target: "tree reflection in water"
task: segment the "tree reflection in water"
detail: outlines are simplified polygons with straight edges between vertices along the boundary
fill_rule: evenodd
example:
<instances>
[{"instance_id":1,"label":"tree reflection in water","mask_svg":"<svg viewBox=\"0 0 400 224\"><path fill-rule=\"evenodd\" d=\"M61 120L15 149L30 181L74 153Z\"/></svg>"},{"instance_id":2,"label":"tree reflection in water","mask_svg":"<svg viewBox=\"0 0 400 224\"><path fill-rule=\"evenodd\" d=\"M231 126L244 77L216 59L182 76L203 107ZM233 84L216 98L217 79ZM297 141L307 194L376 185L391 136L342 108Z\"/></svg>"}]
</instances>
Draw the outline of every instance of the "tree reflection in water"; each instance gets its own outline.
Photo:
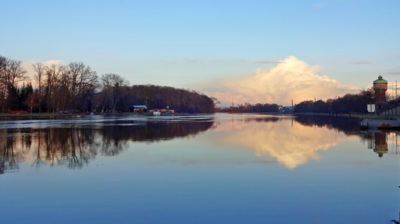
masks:
<instances>
[{"instance_id":1,"label":"tree reflection in water","mask_svg":"<svg viewBox=\"0 0 400 224\"><path fill-rule=\"evenodd\" d=\"M19 163L26 161L30 162L33 166L38 167L45 165L55 166L56 165L64 165L71 169L82 168L95 158L98 153L107 156L113 156L118 154L127 148L129 142L139 142L144 141L148 143L176 138L192 136L207 130L213 126L213 120L209 120L201 122L149 122L138 124L128 124L120 122L89 126L79 126L64 128L57 128L35 129L31 128L19 129L4 129L0 131L0 174L7 172L19 170Z\"/></svg>"},{"instance_id":2,"label":"tree reflection in water","mask_svg":"<svg viewBox=\"0 0 400 224\"><path fill-rule=\"evenodd\" d=\"M8 130L2 129L4 130L0 130L0 136L1 134L0 141L0 174L2 174L7 171L10 170L10 171L17 170L19 166L18 165L23 159L23 150L17 150L19 151L14 150L17 140L14 138L18 135L15 131L11 130L12 131Z\"/></svg>"},{"instance_id":3,"label":"tree reflection in water","mask_svg":"<svg viewBox=\"0 0 400 224\"><path fill-rule=\"evenodd\" d=\"M397 151L398 142L397 141L399 134L399 130L374 130L360 131L359 126L360 119L350 118L327 117L323 116L299 116L295 120L304 125L311 126L315 125L319 127L325 127L339 130L347 135L357 135L364 142L368 144L368 149L372 149L379 157L383 157L387 153L389 152L389 145L393 147Z\"/></svg>"},{"instance_id":4,"label":"tree reflection in water","mask_svg":"<svg viewBox=\"0 0 400 224\"><path fill-rule=\"evenodd\" d=\"M130 142L145 142L149 143L177 138L194 136L213 127L216 132L224 133L218 140L229 145L240 145L254 151L257 156L269 155L288 168L293 169L311 159L319 159L318 150L325 150L337 144L350 136L357 136L367 143L371 149L381 157L388 152L388 133L382 132L361 132L358 128L359 120L342 118L310 116L300 117L246 116L238 116L227 121L225 116L225 122L219 121L214 125L214 118L209 118L202 120L161 120L151 121L125 120L91 123L79 123L63 127L35 128L26 128L18 129L6 128L0 130L0 173L18 170L21 162L26 161L36 168L45 165L54 166L62 165L74 169L80 169L96 158L98 154L106 156L114 156L128 148ZM280 122L283 118L287 122Z\"/></svg>"},{"instance_id":5,"label":"tree reflection in water","mask_svg":"<svg viewBox=\"0 0 400 224\"><path fill-rule=\"evenodd\" d=\"M355 118L338 117L332 116L297 116L293 119L301 124L306 126L310 126L325 127L329 129L335 129L344 133L347 135L350 135L359 134L359 124L360 120Z\"/></svg>"}]
</instances>

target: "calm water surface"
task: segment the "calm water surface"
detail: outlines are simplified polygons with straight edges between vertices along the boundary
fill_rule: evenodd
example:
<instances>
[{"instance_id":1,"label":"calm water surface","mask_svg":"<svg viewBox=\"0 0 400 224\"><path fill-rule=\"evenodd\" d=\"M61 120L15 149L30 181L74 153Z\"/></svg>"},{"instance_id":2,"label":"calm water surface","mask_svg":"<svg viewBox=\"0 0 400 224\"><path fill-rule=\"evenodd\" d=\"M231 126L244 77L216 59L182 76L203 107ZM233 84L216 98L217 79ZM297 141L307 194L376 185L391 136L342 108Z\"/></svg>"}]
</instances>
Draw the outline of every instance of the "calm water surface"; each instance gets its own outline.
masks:
<instances>
[{"instance_id":1,"label":"calm water surface","mask_svg":"<svg viewBox=\"0 0 400 224\"><path fill-rule=\"evenodd\" d=\"M0 121L0 223L336 223L390 223L391 219L399 220L400 202L400 152L397 132L362 132L357 129L357 121L346 119L276 117L263 115L243 115L217 114L196 116L150 117L133 116L123 117L94 117L60 120Z\"/></svg>"}]
</instances>

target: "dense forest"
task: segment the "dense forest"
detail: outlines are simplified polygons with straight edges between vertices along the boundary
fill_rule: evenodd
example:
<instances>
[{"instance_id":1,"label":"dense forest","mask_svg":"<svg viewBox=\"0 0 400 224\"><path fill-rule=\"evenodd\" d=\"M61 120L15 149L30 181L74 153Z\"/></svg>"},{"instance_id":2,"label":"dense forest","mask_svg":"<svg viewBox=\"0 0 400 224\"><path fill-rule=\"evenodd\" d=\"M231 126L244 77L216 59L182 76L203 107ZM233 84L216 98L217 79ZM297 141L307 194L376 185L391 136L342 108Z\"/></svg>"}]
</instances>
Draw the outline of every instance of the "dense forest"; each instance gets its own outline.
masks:
<instances>
[{"instance_id":1,"label":"dense forest","mask_svg":"<svg viewBox=\"0 0 400 224\"><path fill-rule=\"evenodd\" d=\"M130 85L127 79L117 74L110 73L99 76L91 67L81 62L73 62L67 65L54 64L48 65L41 63L36 63L32 65L35 74L27 74L27 72L23 67L21 61L9 59L0 55L0 113L13 112L49 112L53 113L100 112L108 113L113 112L128 112L133 104L138 104L147 105L149 109L159 109L169 107L177 112L186 113L211 113L215 111L215 100L203 94L194 91L169 87L150 85Z\"/></svg>"}]
</instances>

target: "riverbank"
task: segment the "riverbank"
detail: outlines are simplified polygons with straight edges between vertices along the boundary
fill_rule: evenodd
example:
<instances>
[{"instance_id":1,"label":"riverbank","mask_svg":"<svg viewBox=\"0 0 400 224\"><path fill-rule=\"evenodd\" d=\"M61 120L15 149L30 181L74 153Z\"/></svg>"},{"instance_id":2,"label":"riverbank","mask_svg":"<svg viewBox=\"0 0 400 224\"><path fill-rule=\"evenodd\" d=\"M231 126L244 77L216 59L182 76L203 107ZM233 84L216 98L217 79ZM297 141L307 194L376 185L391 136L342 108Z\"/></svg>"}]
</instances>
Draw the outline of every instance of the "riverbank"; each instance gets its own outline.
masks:
<instances>
[{"instance_id":1,"label":"riverbank","mask_svg":"<svg viewBox=\"0 0 400 224\"><path fill-rule=\"evenodd\" d=\"M0 120L17 119L58 119L71 118L75 118L85 116L87 116L87 114L77 113L64 114L58 113L60 114L54 113L32 113L16 114L4 113L0 113Z\"/></svg>"},{"instance_id":2,"label":"riverbank","mask_svg":"<svg viewBox=\"0 0 400 224\"><path fill-rule=\"evenodd\" d=\"M18 114L4 113L0 113L0 120L22 119L62 119L77 118L90 116L90 114L88 113L26 113ZM121 113L95 113L92 115L109 116L128 116L137 115L148 116L152 116L152 114L148 113L123 112ZM173 113L175 114L165 115L160 115L162 116L191 115L187 113Z\"/></svg>"},{"instance_id":3,"label":"riverbank","mask_svg":"<svg viewBox=\"0 0 400 224\"><path fill-rule=\"evenodd\" d=\"M76 118L83 117L91 115L87 113L66 113L68 114L60 113L28 113L20 114L0 113L0 120L17 119L61 119ZM266 114L279 116L280 115L304 116L315 116L338 117L350 118L369 119L386 119L390 118L390 116L370 114L357 114L353 113L347 114L342 114L320 113L264 113ZM124 116L137 115L148 115L141 113L123 112L125 113L96 113L93 115L105 115L103 116L112 115ZM177 113L176 115L189 115L184 113Z\"/></svg>"},{"instance_id":4,"label":"riverbank","mask_svg":"<svg viewBox=\"0 0 400 224\"><path fill-rule=\"evenodd\" d=\"M341 114L323 113L292 113L292 115L297 116L297 115L304 116L320 116L339 117L353 118L366 119L383 119L391 117L391 116L382 115L370 114L355 114L357 113Z\"/></svg>"}]
</instances>

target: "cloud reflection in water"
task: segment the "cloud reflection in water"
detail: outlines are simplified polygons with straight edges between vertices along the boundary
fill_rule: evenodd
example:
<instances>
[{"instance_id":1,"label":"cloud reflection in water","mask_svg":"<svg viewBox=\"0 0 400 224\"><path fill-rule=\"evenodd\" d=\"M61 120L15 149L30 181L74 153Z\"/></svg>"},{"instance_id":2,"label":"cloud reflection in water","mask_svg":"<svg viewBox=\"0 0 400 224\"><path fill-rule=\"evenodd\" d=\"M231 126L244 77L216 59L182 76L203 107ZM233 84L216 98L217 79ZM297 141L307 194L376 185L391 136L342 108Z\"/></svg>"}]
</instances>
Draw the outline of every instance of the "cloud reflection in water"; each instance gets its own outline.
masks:
<instances>
[{"instance_id":1,"label":"cloud reflection in water","mask_svg":"<svg viewBox=\"0 0 400 224\"><path fill-rule=\"evenodd\" d=\"M334 129L329 129L325 127L313 126L307 126L290 119L283 119L278 122L271 122L274 120L265 120L262 122L254 120L237 120L233 119L229 122L222 123L214 130L227 133L222 140L223 144L232 145L237 145L253 151L258 156L270 156L274 158L281 164L290 169L294 169L312 159L316 160L321 158L317 151L326 150L344 141L356 138L355 136L351 137Z\"/></svg>"}]
</instances>

